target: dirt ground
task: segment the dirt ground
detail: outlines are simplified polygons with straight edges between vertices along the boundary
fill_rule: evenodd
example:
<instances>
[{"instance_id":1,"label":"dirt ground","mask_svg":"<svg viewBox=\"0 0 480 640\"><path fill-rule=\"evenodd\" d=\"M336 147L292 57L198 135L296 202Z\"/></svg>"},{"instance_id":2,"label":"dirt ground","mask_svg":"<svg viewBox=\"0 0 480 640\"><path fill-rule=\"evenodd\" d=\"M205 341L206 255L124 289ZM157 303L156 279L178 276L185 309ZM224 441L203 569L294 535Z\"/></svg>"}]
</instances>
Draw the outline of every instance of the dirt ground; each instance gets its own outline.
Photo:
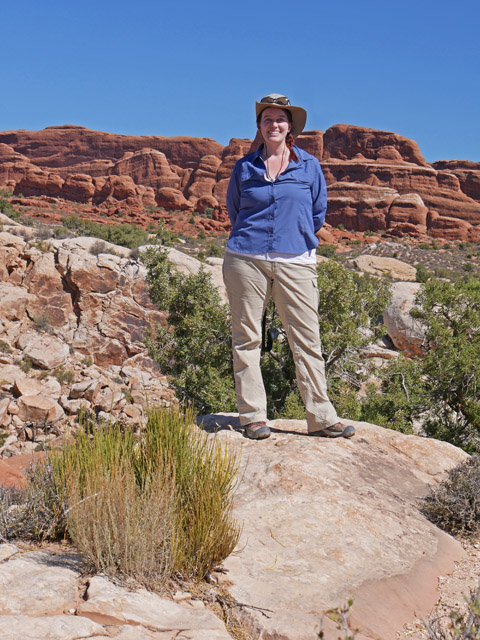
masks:
<instances>
[{"instance_id":1,"label":"dirt ground","mask_svg":"<svg viewBox=\"0 0 480 640\"><path fill-rule=\"evenodd\" d=\"M423 621L419 618L404 626L403 630L396 634L397 640L408 638L410 640L432 640L436 637L430 634L426 628L425 622L435 630L440 627L444 629L445 634L437 637L442 638L454 638L449 628L450 622L450 613L454 610L462 613L467 610L466 598L476 593L480 585L480 538L474 541L463 541L462 544L467 554L467 558L457 563L451 574L439 577L438 590L438 600L430 615Z\"/></svg>"}]
</instances>

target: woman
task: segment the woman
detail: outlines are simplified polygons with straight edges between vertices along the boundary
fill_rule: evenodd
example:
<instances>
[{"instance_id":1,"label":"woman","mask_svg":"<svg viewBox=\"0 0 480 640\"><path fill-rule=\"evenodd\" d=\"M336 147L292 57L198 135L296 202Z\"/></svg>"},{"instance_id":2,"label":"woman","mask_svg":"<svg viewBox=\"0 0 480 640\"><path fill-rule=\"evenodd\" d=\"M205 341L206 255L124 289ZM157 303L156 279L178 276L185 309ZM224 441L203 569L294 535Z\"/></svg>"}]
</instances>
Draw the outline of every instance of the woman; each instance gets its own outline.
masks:
<instances>
[{"instance_id":1,"label":"woman","mask_svg":"<svg viewBox=\"0 0 480 640\"><path fill-rule=\"evenodd\" d=\"M240 420L247 437L254 439L268 438L271 432L266 423L266 396L260 369L263 312L271 295L286 333L294 359L299 390L305 405L309 434L330 437L352 437L355 432L353 427L341 423L327 395L324 361L321 354L318 317L318 298L315 249L318 244L315 234L324 224L327 198L325 180L317 159L294 145L294 136L298 136L305 126L306 112L303 108L291 105L288 98L279 94L271 94L256 103L257 126L264 142L257 150L238 161L233 170L227 193L227 207L232 227L224 262L224 277L232 314L232 337L235 383Z\"/></svg>"}]
</instances>

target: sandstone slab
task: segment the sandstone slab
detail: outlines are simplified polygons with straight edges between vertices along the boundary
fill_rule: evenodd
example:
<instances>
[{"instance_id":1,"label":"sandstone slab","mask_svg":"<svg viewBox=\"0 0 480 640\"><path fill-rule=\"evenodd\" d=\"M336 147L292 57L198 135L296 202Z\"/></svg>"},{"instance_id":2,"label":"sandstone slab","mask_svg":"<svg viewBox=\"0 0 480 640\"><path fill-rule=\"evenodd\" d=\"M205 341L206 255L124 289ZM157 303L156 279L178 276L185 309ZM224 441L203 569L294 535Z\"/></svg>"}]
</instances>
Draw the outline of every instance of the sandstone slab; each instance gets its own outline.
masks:
<instances>
[{"instance_id":1,"label":"sandstone slab","mask_svg":"<svg viewBox=\"0 0 480 640\"><path fill-rule=\"evenodd\" d=\"M8 562L0 565L0 616L11 615L39 616L60 614L75 606L78 595L77 582L80 576L79 570L80 562L78 557L65 555L59 556L44 552L30 552L11 558Z\"/></svg>"},{"instance_id":2,"label":"sandstone slab","mask_svg":"<svg viewBox=\"0 0 480 640\"><path fill-rule=\"evenodd\" d=\"M394 258L369 255L364 254L358 257L353 261L356 267L361 271L378 276L388 276L396 280L409 281L416 281L416 268L413 266Z\"/></svg>"},{"instance_id":3,"label":"sandstone slab","mask_svg":"<svg viewBox=\"0 0 480 640\"><path fill-rule=\"evenodd\" d=\"M325 610L343 605L351 596L356 603L353 608L355 625L368 638L393 640L397 630L417 612L428 612L435 602L438 576L452 569L454 561L464 556L461 545L428 522L420 512L418 501L449 469L467 458L467 454L447 443L403 434L364 423L356 423L357 435L350 440L331 440L307 436L305 421L273 421L273 436L262 442L246 441L237 430L238 418L217 415L204 418L204 424L210 430L218 429L217 438L239 448L241 455L241 478L235 499L234 513L243 527L238 549L225 561L231 593L238 602L262 608L263 612L240 606L237 612L255 637L311 640Z\"/></svg>"},{"instance_id":4,"label":"sandstone slab","mask_svg":"<svg viewBox=\"0 0 480 640\"><path fill-rule=\"evenodd\" d=\"M142 589L134 592L130 592L115 585L105 578L96 575L90 582L87 593L87 600L79 605L76 613L103 624L122 624L143 625L154 631L168 631L176 638L181 637L179 632L184 633L188 631L204 632L204 640L232 640L222 623L211 611L187 609L174 602ZM196 638L201 636L191 634L183 636L187 638ZM176 636L171 632L176 629Z\"/></svg>"},{"instance_id":5,"label":"sandstone slab","mask_svg":"<svg viewBox=\"0 0 480 640\"><path fill-rule=\"evenodd\" d=\"M105 631L102 626L88 619L70 615L61 615L42 617L30 617L26 615L0 615L0 639L5 640L78 640L90 638L94 636L100 637L104 640L106 636Z\"/></svg>"}]
</instances>

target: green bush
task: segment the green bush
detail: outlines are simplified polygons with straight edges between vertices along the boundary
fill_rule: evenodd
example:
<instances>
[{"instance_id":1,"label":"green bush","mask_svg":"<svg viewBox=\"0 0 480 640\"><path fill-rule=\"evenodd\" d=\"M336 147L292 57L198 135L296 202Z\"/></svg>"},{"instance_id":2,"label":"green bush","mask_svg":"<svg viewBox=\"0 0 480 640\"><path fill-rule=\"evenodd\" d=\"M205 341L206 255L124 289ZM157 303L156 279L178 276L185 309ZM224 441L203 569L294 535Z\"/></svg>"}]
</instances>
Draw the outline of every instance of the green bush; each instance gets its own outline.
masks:
<instances>
[{"instance_id":1,"label":"green bush","mask_svg":"<svg viewBox=\"0 0 480 640\"><path fill-rule=\"evenodd\" d=\"M424 355L410 359L401 358L387 366L381 373L382 385L380 392L371 389L362 407L364 419L383 425L406 430L415 418L426 435L447 441L470 452L480 452L480 280L474 277L465 277L454 284L448 281L432 278L423 284L417 297L418 307L410 312L425 325L426 337Z\"/></svg>"},{"instance_id":2,"label":"green bush","mask_svg":"<svg viewBox=\"0 0 480 640\"><path fill-rule=\"evenodd\" d=\"M65 228L76 232L82 235L97 237L113 244L124 246L131 249L144 244L148 241L148 233L144 229L133 224L128 224L104 225L74 216L62 218L62 222Z\"/></svg>"},{"instance_id":3,"label":"green bush","mask_svg":"<svg viewBox=\"0 0 480 640\"><path fill-rule=\"evenodd\" d=\"M73 444L65 444L60 452L48 452L47 464L39 464L29 471L27 487L23 491L0 490L0 536L5 540L20 537L30 539L56 539L65 535L89 559L95 570L111 575L131 576L147 587L159 586L176 573L188 578L202 577L231 552L238 541L239 529L232 517L232 498L236 483L237 461L232 449L223 447L195 426L193 413L188 410L152 408L148 413L148 421L140 439L118 425L96 425L78 433Z\"/></svg>"},{"instance_id":4,"label":"green bush","mask_svg":"<svg viewBox=\"0 0 480 640\"><path fill-rule=\"evenodd\" d=\"M198 275L183 276L176 271L163 252L154 249L144 254L143 259L147 267L151 299L161 309L167 311L166 325L158 327L148 340L150 353L170 380L180 398L192 402L200 412L226 411L235 410L236 402L234 388L231 349L231 324L228 306L222 303L208 275L201 271ZM360 350L370 342L378 319L389 300L389 284L382 280L357 276L334 260L318 266L320 329L332 400L343 411L359 412L359 405L354 392L364 379L359 372ZM262 354L261 364L270 418L305 415L299 403L294 363L284 330L276 314L272 324L273 304L270 300L267 312L269 323L280 338L274 341L272 351Z\"/></svg>"},{"instance_id":5,"label":"green bush","mask_svg":"<svg viewBox=\"0 0 480 640\"><path fill-rule=\"evenodd\" d=\"M423 283L430 279L433 275L424 265L420 264L416 266L416 281L422 283Z\"/></svg>"},{"instance_id":6,"label":"green bush","mask_svg":"<svg viewBox=\"0 0 480 640\"><path fill-rule=\"evenodd\" d=\"M0 213L2 213L14 221L18 222L21 217L20 213L14 209L13 205L7 200L3 198L0 198Z\"/></svg>"},{"instance_id":7,"label":"green bush","mask_svg":"<svg viewBox=\"0 0 480 640\"><path fill-rule=\"evenodd\" d=\"M324 244L318 246L316 252L318 255L329 258L333 258L335 256L336 252L334 245Z\"/></svg>"}]
</instances>

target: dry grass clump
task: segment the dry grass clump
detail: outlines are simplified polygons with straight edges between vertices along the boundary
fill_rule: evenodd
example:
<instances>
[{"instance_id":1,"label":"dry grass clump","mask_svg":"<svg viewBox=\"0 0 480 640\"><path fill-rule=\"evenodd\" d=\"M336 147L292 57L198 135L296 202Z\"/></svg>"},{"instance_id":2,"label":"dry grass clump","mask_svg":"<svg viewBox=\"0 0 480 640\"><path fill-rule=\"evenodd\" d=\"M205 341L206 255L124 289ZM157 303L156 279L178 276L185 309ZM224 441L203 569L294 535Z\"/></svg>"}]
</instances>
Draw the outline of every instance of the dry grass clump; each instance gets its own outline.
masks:
<instances>
[{"instance_id":1,"label":"dry grass clump","mask_svg":"<svg viewBox=\"0 0 480 640\"><path fill-rule=\"evenodd\" d=\"M232 551L238 541L239 528L232 516L232 499L236 481L237 463L233 450L223 447L196 427L193 414L188 410L157 408L149 412L147 425L140 439L118 425L98 425L92 433L82 432L60 452L49 452L47 462L30 471L26 489L14 494L4 491L0 501L0 536L5 539L23 536L35 539L57 538L63 534L89 559L95 570L111 575L128 576L151 588L160 586L166 579L175 574L190 578L203 576Z\"/></svg>"},{"instance_id":2,"label":"dry grass clump","mask_svg":"<svg viewBox=\"0 0 480 640\"><path fill-rule=\"evenodd\" d=\"M450 470L446 479L423 500L422 511L429 519L450 534L468 537L477 535L480 531L480 455L473 455L465 462Z\"/></svg>"}]
</instances>

